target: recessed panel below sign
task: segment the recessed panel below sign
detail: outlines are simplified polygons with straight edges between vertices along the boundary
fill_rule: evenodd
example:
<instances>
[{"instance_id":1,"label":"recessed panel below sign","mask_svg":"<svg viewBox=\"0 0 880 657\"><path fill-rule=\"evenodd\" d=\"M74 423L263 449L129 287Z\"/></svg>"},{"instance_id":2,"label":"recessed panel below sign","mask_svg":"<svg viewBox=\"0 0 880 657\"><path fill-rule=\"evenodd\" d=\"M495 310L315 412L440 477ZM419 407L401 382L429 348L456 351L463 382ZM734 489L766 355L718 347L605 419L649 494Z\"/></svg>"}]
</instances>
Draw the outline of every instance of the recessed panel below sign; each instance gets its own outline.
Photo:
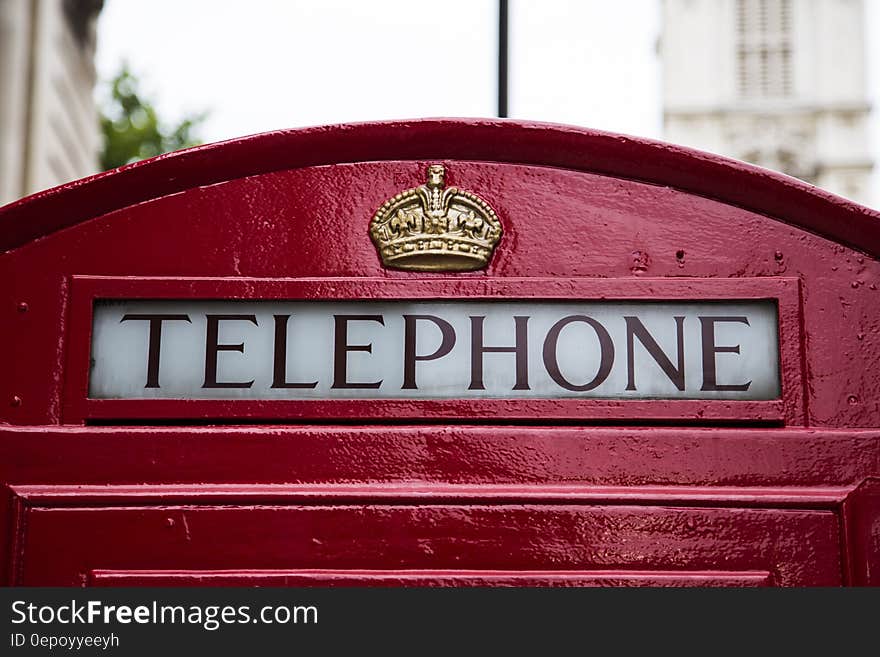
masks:
<instances>
[{"instance_id":1,"label":"recessed panel below sign","mask_svg":"<svg viewBox=\"0 0 880 657\"><path fill-rule=\"evenodd\" d=\"M346 399L588 398L773 400L780 397L777 307L774 301L663 302L494 300L466 301L282 301L97 300L94 307L89 397L96 399Z\"/></svg>"}]
</instances>

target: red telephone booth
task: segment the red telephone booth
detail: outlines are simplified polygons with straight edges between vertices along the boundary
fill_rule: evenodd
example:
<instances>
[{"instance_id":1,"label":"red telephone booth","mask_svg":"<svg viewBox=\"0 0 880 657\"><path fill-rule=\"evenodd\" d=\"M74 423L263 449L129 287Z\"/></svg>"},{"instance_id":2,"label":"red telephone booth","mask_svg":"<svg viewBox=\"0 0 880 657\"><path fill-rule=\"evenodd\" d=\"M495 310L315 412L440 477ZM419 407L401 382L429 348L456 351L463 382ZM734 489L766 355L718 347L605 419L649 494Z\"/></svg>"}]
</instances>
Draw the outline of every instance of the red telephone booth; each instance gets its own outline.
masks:
<instances>
[{"instance_id":1,"label":"red telephone booth","mask_svg":"<svg viewBox=\"0 0 880 657\"><path fill-rule=\"evenodd\" d=\"M9 585L227 584L356 585L878 585L880 577L880 214L770 171L665 144L567 127L498 121L424 120L276 132L179 152L44 192L0 209L0 333L4 350L0 436L0 558Z\"/></svg>"}]
</instances>

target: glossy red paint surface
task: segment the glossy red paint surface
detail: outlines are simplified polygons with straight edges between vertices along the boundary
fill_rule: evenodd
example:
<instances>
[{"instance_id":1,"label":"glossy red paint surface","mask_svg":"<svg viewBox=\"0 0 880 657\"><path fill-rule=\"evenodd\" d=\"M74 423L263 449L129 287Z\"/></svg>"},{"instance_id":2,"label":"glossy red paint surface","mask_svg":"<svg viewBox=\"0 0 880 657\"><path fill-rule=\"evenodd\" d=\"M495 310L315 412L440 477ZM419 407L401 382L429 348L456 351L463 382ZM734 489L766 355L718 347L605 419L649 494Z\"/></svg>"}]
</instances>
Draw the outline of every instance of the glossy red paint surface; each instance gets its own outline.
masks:
<instances>
[{"instance_id":1,"label":"glossy red paint surface","mask_svg":"<svg viewBox=\"0 0 880 657\"><path fill-rule=\"evenodd\" d=\"M0 329L7 375L0 378L1 557L7 584L170 583L388 585L805 585L878 584L880 534L880 313L880 215L780 175L668 145L565 127L487 121L428 121L324 128L262 135L176 154L59 188L0 209ZM779 303L783 397L775 402L550 401L310 403L89 400L86 395L92 298L767 298ZM385 199L422 181L425 166L445 163L450 183L477 192L496 209L505 233L487 270L454 276L383 270L366 230L369 219Z\"/></svg>"},{"instance_id":2,"label":"glossy red paint surface","mask_svg":"<svg viewBox=\"0 0 880 657\"><path fill-rule=\"evenodd\" d=\"M2 434L4 478L13 479L4 508L13 513L3 524L17 528L8 558L10 582L78 583L95 571L241 570L365 569L422 570L543 570L677 573L762 571L772 584L844 582L842 512L868 474L877 470L880 431L822 431L795 429L730 429L464 426L284 427L9 428ZM63 536L64 555L55 548Z\"/></svg>"}]
</instances>

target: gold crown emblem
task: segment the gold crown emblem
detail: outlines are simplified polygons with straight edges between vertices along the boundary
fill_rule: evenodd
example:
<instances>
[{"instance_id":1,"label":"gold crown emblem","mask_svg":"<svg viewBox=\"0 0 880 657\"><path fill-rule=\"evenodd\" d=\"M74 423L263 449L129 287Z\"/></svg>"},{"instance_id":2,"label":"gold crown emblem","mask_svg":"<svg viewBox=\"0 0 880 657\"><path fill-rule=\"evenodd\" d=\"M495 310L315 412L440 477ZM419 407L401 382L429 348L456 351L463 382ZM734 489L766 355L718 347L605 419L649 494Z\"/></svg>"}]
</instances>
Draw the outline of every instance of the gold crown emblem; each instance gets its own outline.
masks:
<instances>
[{"instance_id":1,"label":"gold crown emblem","mask_svg":"<svg viewBox=\"0 0 880 657\"><path fill-rule=\"evenodd\" d=\"M486 267L502 232L501 225L494 210L482 199L473 193L453 187L445 188L445 167L436 164L428 167L426 184L402 192L389 199L378 209L370 224L370 234L384 265L390 268L427 271L469 271Z\"/></svg>"}]
</instances>

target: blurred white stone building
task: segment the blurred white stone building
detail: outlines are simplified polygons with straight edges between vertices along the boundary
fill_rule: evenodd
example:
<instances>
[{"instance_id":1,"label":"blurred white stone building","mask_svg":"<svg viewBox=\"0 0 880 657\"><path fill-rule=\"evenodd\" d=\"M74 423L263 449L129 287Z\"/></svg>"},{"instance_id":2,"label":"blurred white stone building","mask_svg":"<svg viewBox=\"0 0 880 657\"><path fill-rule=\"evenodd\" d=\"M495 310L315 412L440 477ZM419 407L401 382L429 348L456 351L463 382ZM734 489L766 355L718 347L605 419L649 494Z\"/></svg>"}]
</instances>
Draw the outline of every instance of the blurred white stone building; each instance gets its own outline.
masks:
<instances>
[{"instance_id":1,"label":"blurred white stone building","mask_svg":"<svg viewBox=\"0 0 880 657\"><path fill-rule=\"evenodd\" d=\"M28 194L97 172L101 139L93 95L96 76L94 63L96 19L104 0L0 0L0 206Z\"/></svg>"},{"instance_id":2,"label":"blurred white stone building","mask_svg":"<svg viewBox=\"0 0 880 657\"><path fill-rule=\"evenodd\" d=\"M779 170L854 200L869 204L869 178L872 167L868 134L869 105L866 98L865 11L863 0L663 0L663 29L660 46L663 76L665 139Z\"/></svg>"}]
</instances>

